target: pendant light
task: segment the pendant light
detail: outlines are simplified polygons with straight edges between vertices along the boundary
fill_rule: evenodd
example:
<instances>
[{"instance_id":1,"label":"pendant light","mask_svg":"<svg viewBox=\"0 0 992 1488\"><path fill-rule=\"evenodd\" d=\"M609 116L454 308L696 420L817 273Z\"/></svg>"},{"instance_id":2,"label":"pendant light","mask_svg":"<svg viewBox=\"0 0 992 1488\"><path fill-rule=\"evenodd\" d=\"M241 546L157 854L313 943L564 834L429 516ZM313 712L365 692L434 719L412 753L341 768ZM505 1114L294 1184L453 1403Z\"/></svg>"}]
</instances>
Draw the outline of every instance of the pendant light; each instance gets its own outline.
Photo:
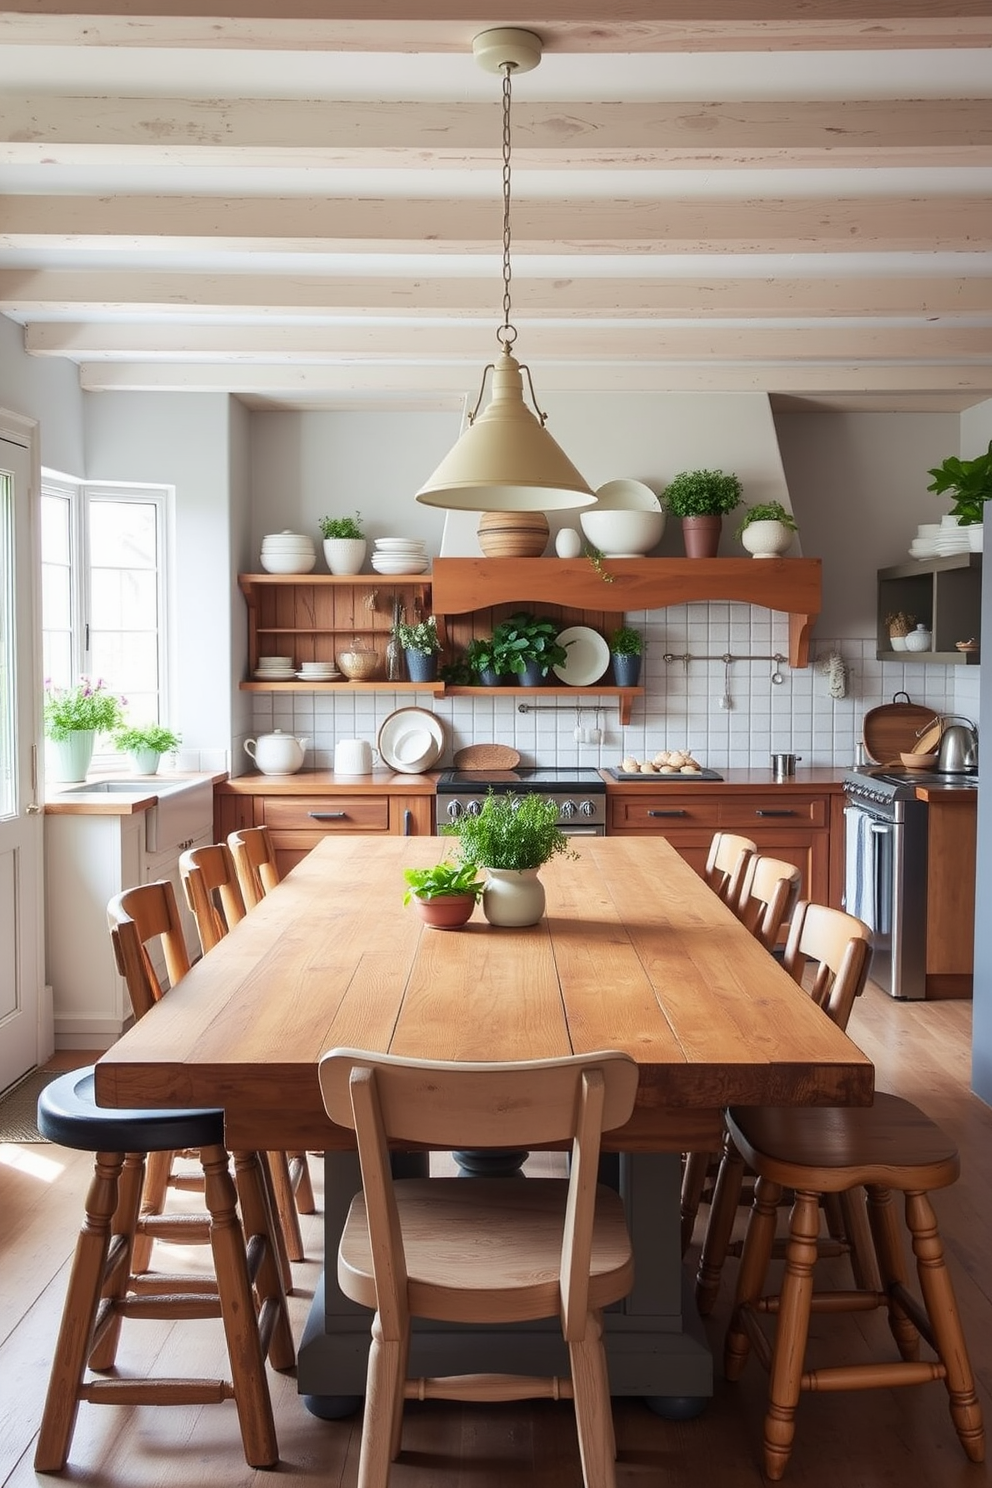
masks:
<instances>
[{"instance_id":1,"label":"pendant light","mask_svg":"<svg viewBox=\"0 0 992 1488\"><path fill-rule=\"evenodd\" d=\"M540 38L530 32L501 27L475 37L473 53L484 70L502 74L503 244L503 322L495 333L501 349L498 361L485 367L476 407L468 416L468 428L415 497L422 504L452 510L506 512L564 510L593 505L596 495L545 428L547 415L539 409L528 366L521 365L511 352L518 332L511 322L511 238L510 215L511 179L511 78L514 71L527 71L539 65L542 49ZM493 374L491 401L480 414L488 372ZM524 403L522 374L526 373L534 412Z\"/></svg>"}]
</instances>

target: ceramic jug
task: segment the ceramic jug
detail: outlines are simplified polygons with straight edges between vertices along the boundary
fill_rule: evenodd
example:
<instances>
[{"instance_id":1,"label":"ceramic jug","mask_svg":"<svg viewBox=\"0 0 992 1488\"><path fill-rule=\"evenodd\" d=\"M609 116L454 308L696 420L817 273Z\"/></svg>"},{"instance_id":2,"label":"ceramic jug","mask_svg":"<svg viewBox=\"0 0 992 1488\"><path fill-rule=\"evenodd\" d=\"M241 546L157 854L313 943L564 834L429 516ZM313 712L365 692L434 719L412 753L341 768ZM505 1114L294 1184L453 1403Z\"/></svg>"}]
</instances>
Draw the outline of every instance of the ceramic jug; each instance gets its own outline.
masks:
<instances>
[{"instance_id":1,"label":"ceramic jug","mask_svg":"<svg viewBox=\"0 0 992 1488\"><path fill-rule=\"evenodd\" d=\"M284 775L294 773L303 767L307 737L298 738L279 729L271 733L261 735L256 739L247 739L243 747L261 772L268 775Z\"/></svg>"}]
</instances>

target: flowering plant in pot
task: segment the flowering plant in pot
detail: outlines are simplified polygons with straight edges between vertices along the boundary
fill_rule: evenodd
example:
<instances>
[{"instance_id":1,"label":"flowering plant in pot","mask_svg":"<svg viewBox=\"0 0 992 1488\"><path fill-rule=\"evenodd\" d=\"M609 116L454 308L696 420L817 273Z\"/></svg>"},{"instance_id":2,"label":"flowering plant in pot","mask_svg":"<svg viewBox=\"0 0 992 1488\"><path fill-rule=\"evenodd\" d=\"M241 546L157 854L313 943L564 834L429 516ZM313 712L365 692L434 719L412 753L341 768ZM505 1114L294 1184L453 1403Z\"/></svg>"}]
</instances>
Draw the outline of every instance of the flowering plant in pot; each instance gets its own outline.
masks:
<instances>
[{"instance_id":1,"label":"flowering plant in pot","mask_svg":"<svg viewBox=\"0 0 992 1488\"><path fill-rule=\"evenodd\" d=\"M123 725L114 731L113 741L116 748L131 755L133 768L140 774L153 774L157 772L162 755L178 748L182 737L162 725L153 724L142 727Z\"/></svg>"},{"instance_id":2,"label":"flowering plant in pot","mask_svg":"<svg viewBox=\"0 0 992 1488\"><path fill-rule=\"evenodd\" d=\"M577 856L570 847L569 838L560 828L557 803L536 793L519 796L494 792L491 787L479 815L466 815L442 827L442 834L458 836L461 861L486 868L486 879L482 897L484 915L493 925L522 926L538 923L544 912L546 894L536 874L542 865L556 855Z\"/></svg>"},{"instance_id":3,"label":"flowering plant in pot","mask_svg":"<svg viewBox=\"0 0 992 1488\"><path fill-rule=\"evenodd\" d=\"M449 929L459 928L468 921L484 888L484 882L477 877L478 868L475 863L467 861L457 862L443 861L430 867L405 869L404 876L408 886L403 900L404 904L414 903L425 922L435 928Z\"/></svg>"},{"instance_id":4,"label":"flowering plant in pot","mask_svg":"<svg viewBox=\"0 0 992 1488\"><path fill-rule=\"evenodd\" d=\"M331 573L339 575L350 575L359 573L365 560L367 543L361 524L361 515L357 510L354 517L322 517L318 524L322 535L325 560Z\"/></svg>"},{"instance_id":5,"label":"flowering plant in pot","mask_svg":"<svg viewBox=\"0 0 992 1488\"><path fill-rule=\"evenodd\" d=\"M519 678L522 684L528 686L539 685L554 666L563 666L567 660L567 649L556 641L560 628L558 622L526 612L518 612L496 625L492 639L494 656L498 658L497 670Z\"/></svg>"},{"instance_id":6,"label":"flowering plant in pot","mask_svg":"<svg viewBox=\"0 0 992 1488\"><path fill-rule=\"evenodd\" d=\"M425 620L414 623L398 622L394 629L395 637L405 653L409 678L413 681L434 681L437 675L437 655L441 649L441 642L437 633L436 618L432 615Z\"/></svg>"},{"instance_id":7,"label":"flowering plant in pot","mask_svg":"<svg viewBox=\"0 0 992 1488\"><path fill-rule=\"evenodd\" d=\"M746 549L754 558L764 558L780 556L787 551L798 528L793 516L779 501L772 501L753 505L746 508L745 514L735 534Z\"/></svg>"},{"instance_id":8,"label":"flowering plant in pot","mask_svg":"<svg viewBox=\"0 0 992 1488\"><path fill-rule=\"evenodd\" d=\"M687 557L715 557L718 547L723 517L740 504L742 497L742 485L738 475L720 470L699 469L677 473L664 492L664 503L672 514L681 519Z\"/></svg>"},{"instance_id":9,"label":"flowering plant in pot","mask_svg":"<svg viewBox=\"0 0 992 1488\"><path fill-rule=\"evenodd\" d=\"M639 680L643 650L643 638L640 632L628 626L620 626L613 631L609 640L609 644L615 679L618 686L636 686Z\"/></svg>"},{"instance_id":10,"label":"flowering plant in pot","mask_svg":"<svg viewBox=\"0 0 992 1488\"><path fill-rule=\"evenodd\" d=\"M85 780L91 759L96 735L110 732L124 723L124 700L109 691L102 679L92 681L84 675L74 687L61 687L45 681L44 728L46 736L55 746L57 778L65 783Z\"/></svg>"}]
</instances>

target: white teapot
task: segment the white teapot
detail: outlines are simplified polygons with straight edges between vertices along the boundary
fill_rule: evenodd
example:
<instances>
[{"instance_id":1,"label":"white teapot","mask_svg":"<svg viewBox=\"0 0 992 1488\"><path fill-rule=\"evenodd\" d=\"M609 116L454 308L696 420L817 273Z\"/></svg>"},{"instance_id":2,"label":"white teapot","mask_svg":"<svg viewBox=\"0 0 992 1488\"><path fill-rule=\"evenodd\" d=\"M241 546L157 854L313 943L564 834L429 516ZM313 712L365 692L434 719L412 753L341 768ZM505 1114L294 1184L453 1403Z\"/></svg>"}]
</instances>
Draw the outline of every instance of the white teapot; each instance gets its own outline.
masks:
<instances>
[{"instance_id":1,"label":"white teapot","mask_svg":"<svg viewBox=\"0 0 992 1488\"><path fill-rule=\"evenodd\" d=\"M261 735L256 739L246 739L244 749L262 773L269 775L286 775L298 771L304 763L306 745L310 741L305 737L298 738L279 729L271 733Z\"/></svg>"}]
</instances>

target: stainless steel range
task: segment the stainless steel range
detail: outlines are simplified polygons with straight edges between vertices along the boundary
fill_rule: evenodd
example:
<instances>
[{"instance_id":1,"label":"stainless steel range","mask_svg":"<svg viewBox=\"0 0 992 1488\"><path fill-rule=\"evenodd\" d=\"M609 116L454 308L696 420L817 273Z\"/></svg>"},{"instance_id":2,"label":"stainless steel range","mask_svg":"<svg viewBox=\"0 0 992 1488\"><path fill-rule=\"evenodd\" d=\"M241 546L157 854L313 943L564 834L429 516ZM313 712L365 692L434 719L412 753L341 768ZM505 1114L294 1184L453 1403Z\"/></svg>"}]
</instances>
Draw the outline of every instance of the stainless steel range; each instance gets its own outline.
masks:
<instances>
[{"instance_id":1,"label":"stainless steel range","mask_svg":"<svg viewBox=\"0 0 992 1488\"><path fill-rule=\"evenodd\" d=\"M518 767L511 770L477 771L444 770L437 783L437 825L455 821L464 813L479 814L489 789L499 793L520 795L537 792L558 804L561 828L570 835L606 835L606 784L597 769L576 767Z\"/></svg>"},{"instance_id":2,"label":"stainless steel range","mask_svg":"<svg viewBox=\"0 0 992 1488\"><path fill-rule=\"evenodd\" d=\"M977 775L891 770L880 767L849 772L844 776L845 808L845 908L871 926L875 944L870 976L894 998L921 999L925 997L928 851L927 802L916 799L916 787L978 788Z\"/></svg>"}]
</instances>

